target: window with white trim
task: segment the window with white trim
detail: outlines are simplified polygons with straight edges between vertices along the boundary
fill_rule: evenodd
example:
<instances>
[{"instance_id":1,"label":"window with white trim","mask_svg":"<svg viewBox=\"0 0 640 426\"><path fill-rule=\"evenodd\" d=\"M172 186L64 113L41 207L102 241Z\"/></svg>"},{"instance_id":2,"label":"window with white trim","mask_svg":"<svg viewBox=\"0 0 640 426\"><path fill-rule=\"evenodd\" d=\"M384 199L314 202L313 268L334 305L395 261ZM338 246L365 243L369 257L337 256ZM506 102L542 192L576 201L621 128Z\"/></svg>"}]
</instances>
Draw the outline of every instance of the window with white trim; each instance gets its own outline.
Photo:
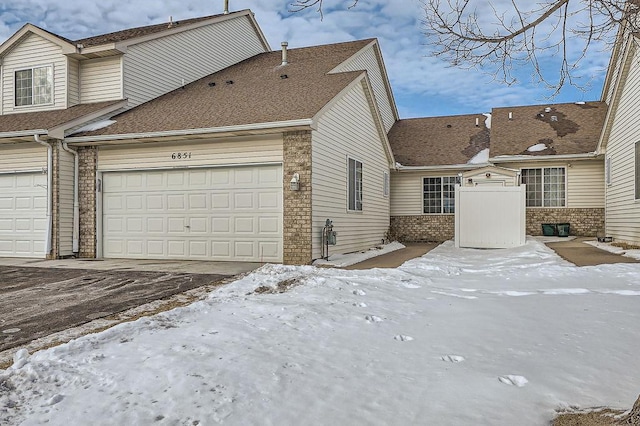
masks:
<instances>
[{"instance_id":1,"label":"window with white trim","mask_svg":"<svg viewBox=\"0 0 640 426\"><path fill-rule=\"evenodd\" d=\"M423 213L427 214L450 213L455 213L455 186L458 178L454 177L427 177L423 178Z\"/></svg>"},{"instance_id":2,"label":"window with white trim","mask_svg":"<svg viewBox=\"0 0 640 426\"><path fill-rule=\"evenodd\" d=\"M549 167L547 168L534 168L521 170L521 182L526 185L526 207L566 207L566 167Z\"/></svg>"},{"instance_id":3,"label":"window with white trim","mask_svg":"<svg viewBox=\"0 0 640 426\"><path fill-rule=\"evenodd\" d=\"M53 102L53 66L43 66L19 70L15 72L15 106L41 105L50 104Z\"/></svg>"},{"instance_id":4,"label":"window with white trim","mask_svg":"<svg viewBox=\"0 0 640 426\"><path fill-rule=\"evenodd\" d=\"M389 196L390 188L390 180L389 173L387 172L383 172L383 195L384 197L388 197Z\"/></svg>"},{"instance_id":5,"label":"window with white trim","mask_svg":"<svg viewBox=\"0 0 640 426\"><path fill-rule=\"evenodd\" d=\"M362 171L363 167L361 162L351 158L348 158L348 210L353 211L362 211L363 190L362 177Z\"/></svg>"}]
</instances>

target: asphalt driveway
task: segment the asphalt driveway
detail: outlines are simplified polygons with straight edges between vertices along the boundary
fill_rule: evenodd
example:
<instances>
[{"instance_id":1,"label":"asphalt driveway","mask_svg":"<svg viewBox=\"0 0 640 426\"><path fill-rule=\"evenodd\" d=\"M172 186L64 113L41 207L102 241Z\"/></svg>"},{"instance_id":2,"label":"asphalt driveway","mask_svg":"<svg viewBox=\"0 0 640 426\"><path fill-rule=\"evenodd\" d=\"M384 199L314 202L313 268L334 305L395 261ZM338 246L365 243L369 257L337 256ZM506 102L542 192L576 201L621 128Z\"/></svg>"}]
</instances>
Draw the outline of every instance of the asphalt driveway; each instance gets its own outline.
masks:
<instances>
[{"instance_id":1,"label":"asphalt driveway","mask_svg":"<svg viewBox=\"0 0 640 426\"><path fill-rule=\"evenodd\" d=\"M200 286L213 284L234 274L169 272L138 270L109 270L29 267L25 266L0 265L0 352L19 346L41 337L139 306L152 301L162 299Z\"/></svg>"}]
</instances>

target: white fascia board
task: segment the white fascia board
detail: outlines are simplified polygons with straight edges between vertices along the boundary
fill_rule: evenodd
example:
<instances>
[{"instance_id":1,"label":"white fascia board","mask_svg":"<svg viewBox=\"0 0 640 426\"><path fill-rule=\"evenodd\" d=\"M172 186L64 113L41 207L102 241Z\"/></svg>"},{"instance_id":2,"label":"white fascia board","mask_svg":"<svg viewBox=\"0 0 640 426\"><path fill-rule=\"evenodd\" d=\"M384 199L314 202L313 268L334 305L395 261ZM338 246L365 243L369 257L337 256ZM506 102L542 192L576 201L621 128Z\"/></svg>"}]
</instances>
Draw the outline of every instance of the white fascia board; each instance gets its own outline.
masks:
<instances>
[{"instance_id":1,"label":"white fascia board","mask_svg":"<svg viewBox=\"0 0 640 426\"><path fill-rule=\"evenodd\" d=\"M141 133L106 135L71 137L65 138L65 142L70 144L92 142L102 142L117 141L131 139L138 139L196 135L237 132L246 132L260 130L264 130L281 129L285 132L288 128L301 127L305 127L312 128L313 121L310 119L302 119L298 120L294 120L275 122L257 123L242 125L217 127L213 128L202 128Z\"/></svg>"},{"instance_id":2,"label":"white fascia board","mask_svg":"<svg viewBox=\"0 0 640 426\"><path fill-rule=\"evenodd\" d=\"M9 132L4 132L0 133L0 139L5 138L16 138L21 137L38 135L42 136L44 135L48 135L48 131L44 129L35 129L33 130L29 130Z\"/></svg>"},{"instance_id":3,"label":"white fascia board","mask_svg":"<svg viewBox=\"0 0 640 426\"><path fill-rule=\"evenodd\" d=\"M428 171L450 171L455 170L460 171L471 170L494 166L492 163L480 163L478 164L466 164L448 165L426 166L408 166L398 165L395 170L399 172Z\"/></svg>"},{"instance_id":4,"label":"white fascia board","mask_svg":"<svg viewBox=\"0 0 640 426\"><path fill-rule=\"evenodd\" d=\"M253 12L248 13L248 18L250 19L251 23L255 30L265 50L265 52L269 52L273 51L269 44L268 41L258 23Z\"/></svg>"},{"instance_id":5,"label":"white fascia board","mask_svg":"<svg viewBox=\"0 0 640 426\"><path fill-rule=\"evenodd\" d=\"M561 160L584 160L595 159L599 157L599 154L595 152L589 152L591 153L556 155L550 155L532 156L528 155L506 156L499 156L490 158L491 163L520 162L530 162L534 161L549 162Z\"/></svg>"},{"instance_id":6,"label":"white fascia board","mask_svg":"<svg viewBox=\"0 0 640 426\"><path fill-rule=\"evenodd\" d=\"M126 107L129 101L125 99L119 102L89 114L77 118L73 120L59 125L48 130L48 135L56 139L64 139L66 131L73 128L84 124L90 121L114 112Z\"/></svg>"}]
</instances>

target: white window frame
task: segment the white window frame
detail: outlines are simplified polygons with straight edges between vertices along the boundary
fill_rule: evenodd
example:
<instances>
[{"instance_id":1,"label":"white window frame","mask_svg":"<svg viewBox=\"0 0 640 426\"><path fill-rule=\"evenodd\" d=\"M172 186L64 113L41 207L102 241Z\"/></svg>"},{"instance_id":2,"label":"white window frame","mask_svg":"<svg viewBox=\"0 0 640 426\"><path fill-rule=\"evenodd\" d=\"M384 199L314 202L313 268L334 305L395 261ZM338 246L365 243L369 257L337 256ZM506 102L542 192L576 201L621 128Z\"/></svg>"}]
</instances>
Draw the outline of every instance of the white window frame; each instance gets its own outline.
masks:
<instances>
[{"instance_id":1,"label":"white window frame","mask_svg":"<svg viewBox=\"0 0 640 426\"><path fill-rule=\"evenodd\" d=\"M347 157L347 211L352 212L363 212L363 162L360 161L352 157ZM353 168L353 174L352 171L352 166Z\"/></svg>"},{"instance_id":2,"label":"white window frame","mask_svg":"<svg viewBox=\"0 0 640 426\"><path fill-rule=\"evenodd\" d=\"M566 166L549 166L545 167L534 167L524 168L520 169L521 183L527 184L524 181L525 175L524 170L539 170L541 179L540 186L541 205L537 206L529 205L529 198L526 199L526 208L567 208L568 191L567 182L568 175ZM564 192L564 196L562 201L562 205L553 206L545 204L550 200L545 190L545 170L550 169L560 169L564 170L564 180L563 184ZM527 187L527 196L530 190Z\"/></svg>"},{"instance_id":3,"label":"white window frame","mask_svg":"<svg viewBox=\"0 0 640 426\"><path fill-rule=\"evenodd\" d=\"M383 195L385 198L389 197L390 191L390 177L389 172L385 171L384 173L383 171Z\"/></svg>"},{"instance_id":4,"label":"white window frame","mask_svg":"<svg viewBox=\"0 0 640 426\"><path fill-rule=\"evenodd\" d=\"M13 70L13 82L14 88L13 92L14 100L13 104L15 108L26 108L44 106L53 105L55 101L55 94L54 90L55 86L54 79L54 64L46 64L30 67L26 67ZM51 93L49 102L34 103L36 96L34 92L35 83L34 78L35 70L42 69L50 69L50 91ZM17 75L19 72L31 70L31 103L27 104L18 105L18 98Z\"/></svg>"},{"instance_id":5,"label":"white window frame","mask_svg":"<svg viewBox=\"0 0 640 426\"><path fill-rule=\"evenodd\" d=\"M455 185L458 184L458 176L424 176L422 179L422 214L428 215L437 214L455 214ZM435 191L425 191L426 179L439 179L439 198L440 204L437 212L427 211L425 204L426 199L425 198L427 192L431 192L435 193ZM445 191L445 185L452 185L451 179L453 179L453 184L454 186L453 191ZM449 200L452 203L449 205L445 205L445 200ZM445 193L448 193L449 197L445 197ZM447 182L444 182L446 178Z\"/></svg>"}]
</instances>

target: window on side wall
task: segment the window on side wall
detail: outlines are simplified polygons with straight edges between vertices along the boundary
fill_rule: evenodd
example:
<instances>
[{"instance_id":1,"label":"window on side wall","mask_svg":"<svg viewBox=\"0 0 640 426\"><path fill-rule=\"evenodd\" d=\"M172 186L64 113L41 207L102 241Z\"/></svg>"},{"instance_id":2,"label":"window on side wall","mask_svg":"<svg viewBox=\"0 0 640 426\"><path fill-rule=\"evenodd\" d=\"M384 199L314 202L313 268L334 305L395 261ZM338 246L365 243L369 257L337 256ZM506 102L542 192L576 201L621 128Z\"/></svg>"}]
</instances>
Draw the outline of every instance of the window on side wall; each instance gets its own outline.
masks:
<instances>
[{"instance_id":1,"label":"window on side wall","mask_svg":"<svg viewBox=\"0 0 640 426\"><path fill-rule=\"evenodd\" d=\"M566 171L565 167L549 167L547 168L542 168L522 169L521 174L521 182L526 185L526 207L566 207Z\"/></svg>"},{"instance_id":2,"label":"window on side wall","mask_svg":"<svg viewBox=\"0 0 640 426\"><path fill-rule=\"evenodd\" d=\"M455 191L456 177L425 177L423 180L423 213L427 214L450 213L455 213Z\"/></svg>"},{"instance_id":3,"label":"window on side wall","mask_svg":"<svg viewBox=\"0 0 640 426\"><path fill-rule=\"evenodd\" d=\"M15 72L15 106L45 105L53 103L53 66L43 66L19 70Z\"/></svg>"},{"instance_id":4,"label":"window on side wall","mask_svg":"<svg viewBox=\"0 0 640 426\"><path fill-rule=\"evenodd\" d=\"M363 190L362 177L362 162L349 158L348 161L348 211L362 211Z\"/></svg>"}]
</instances>

